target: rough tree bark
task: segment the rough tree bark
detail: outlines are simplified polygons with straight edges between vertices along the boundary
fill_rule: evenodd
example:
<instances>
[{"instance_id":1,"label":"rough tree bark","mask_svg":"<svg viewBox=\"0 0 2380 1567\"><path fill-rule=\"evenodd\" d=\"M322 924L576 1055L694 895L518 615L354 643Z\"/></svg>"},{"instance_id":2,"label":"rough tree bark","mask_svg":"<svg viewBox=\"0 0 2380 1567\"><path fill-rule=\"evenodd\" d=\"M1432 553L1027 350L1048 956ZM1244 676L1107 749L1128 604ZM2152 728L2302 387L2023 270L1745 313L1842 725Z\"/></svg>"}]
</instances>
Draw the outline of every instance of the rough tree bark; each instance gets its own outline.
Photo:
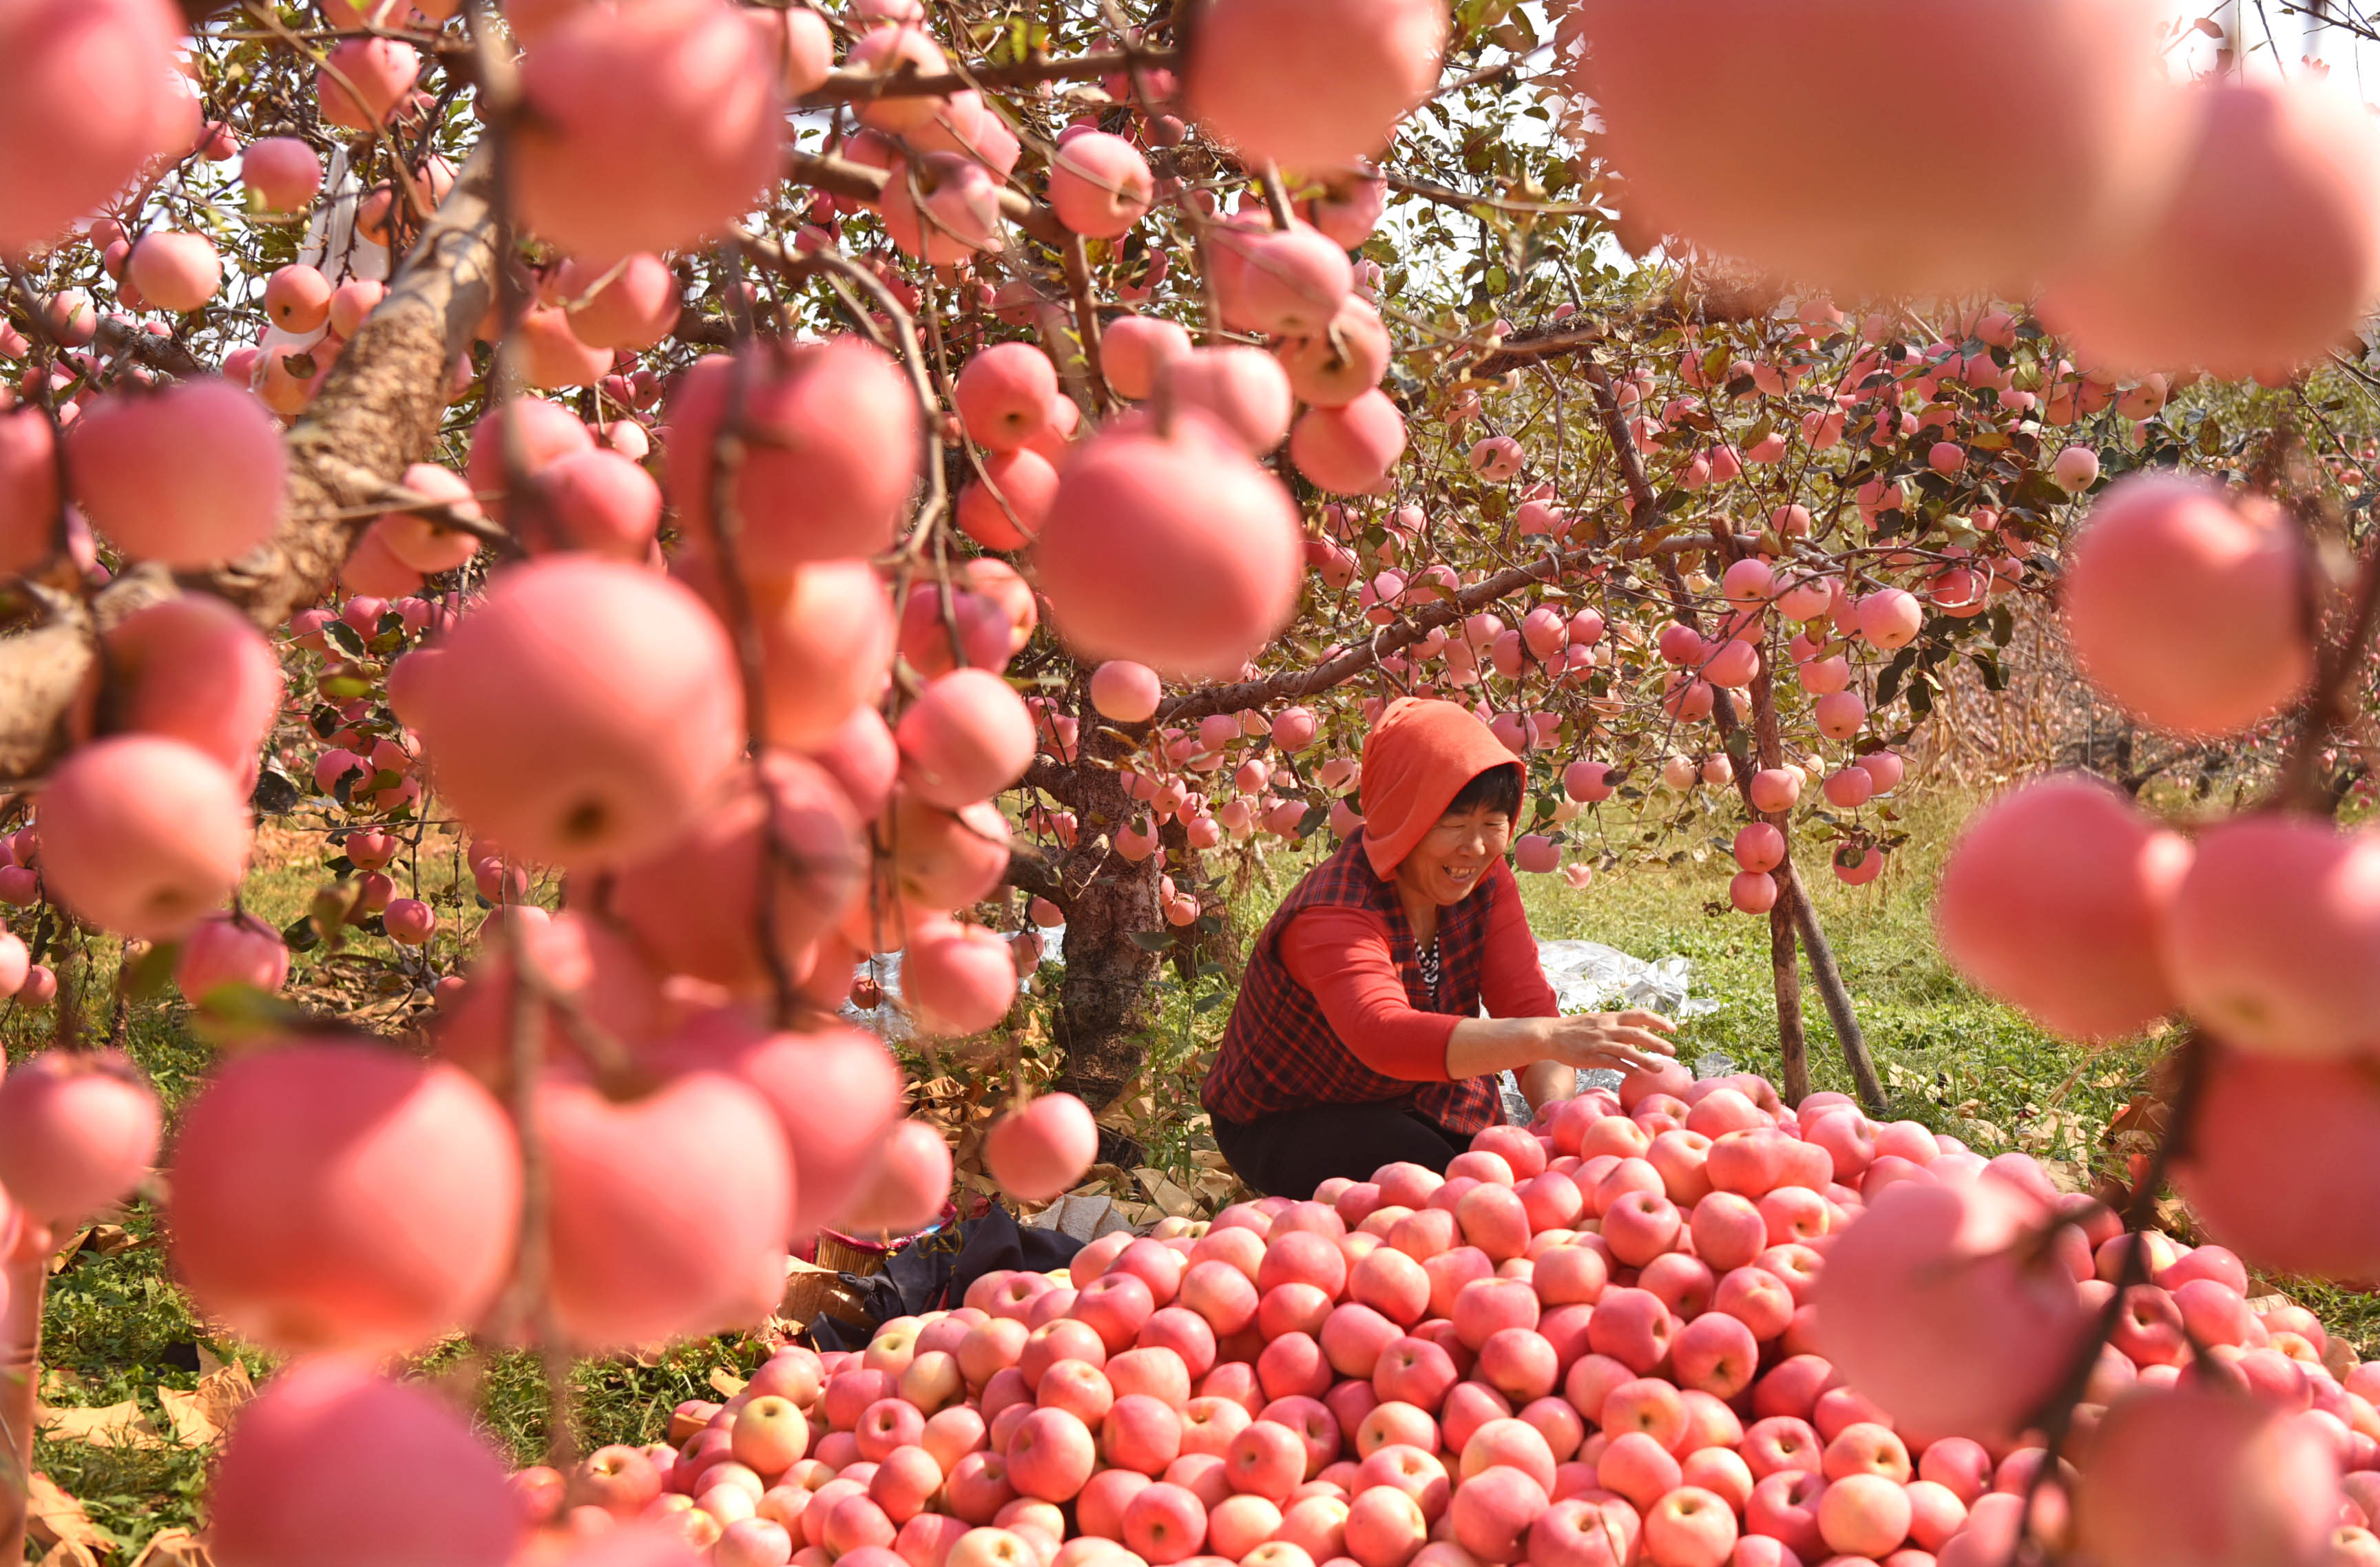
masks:
<instances>
[{"instance_id":1,"label":"rough tree bark","mask_svg":"<svg viewBox=\"0 0 2380 1567\"><path fill-rule=\"evenodd\" d=\"M1091 709L1087 694L1081 705L1077 759L1072 766L1038 761L1026 781L1075 812L1078 825L1075 846L1048 862L1014 857L1009 881L1058 905L1066 918L1064 966L1058 999L1056 1034L1066 1057L1059 1086L1098 1109L1111 1102L1142 1068L1139 1038L1154 1025L1154 1004L1148 990L1161 961L1160 953L1142 946L1135 936L1166 929L1159 903L1160 856L1131 862L1111 848L1112 834L1144 809L1124 792L1122 770L1148 726L1115 727Z\"/></svg>"},{"instance_id":2,"label":"rough tree bark","mask_svg":"<svg viewBox=\"0 0 2380 1567\"><path fill-rule=\"evenodd\" d=\"M179 592L209 592L237 604L261 628L271 629L328 589L373 514L367 508L412 464L431 454L443 413L448 367L464 351L493 297L495 225L484 156L470 160L378 306L335 363L315 402L284 439L288 467L284 515L276 536L248 556L209 570L175 575L150 565L128 571L86 602L52 599L41 624L0 641L0 783L37 778L68 743L67 717L95 672L95 637L141 607Z\"/></svg>"}]
</instances>

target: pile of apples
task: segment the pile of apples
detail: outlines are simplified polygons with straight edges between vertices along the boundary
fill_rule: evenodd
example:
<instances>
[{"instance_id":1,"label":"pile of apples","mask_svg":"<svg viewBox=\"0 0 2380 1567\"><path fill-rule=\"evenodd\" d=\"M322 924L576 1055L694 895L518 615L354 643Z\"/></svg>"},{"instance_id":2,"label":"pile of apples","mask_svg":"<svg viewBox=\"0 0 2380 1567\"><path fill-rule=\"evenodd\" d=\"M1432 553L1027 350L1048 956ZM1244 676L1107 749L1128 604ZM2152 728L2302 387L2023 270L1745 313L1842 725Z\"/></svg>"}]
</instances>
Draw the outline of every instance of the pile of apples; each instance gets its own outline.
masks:
<instances>
[{"instance_id":1,"label":"pile of apples","mask_svg":"<svg viewBox=\"0 0 2380 1567\"><path fill-rule=\"evenodd\" d=\"M2029 1531L2106 1566L2380 1561L2367 1522L2380 1504L2380 1364L2361 1365L2299 1306L2253 1311L2237 1257L2150 1233L2131 1241L2093 1198L2058 1194L2029 1155L1985 1159L1912 1121L1877 1124L1834 1093L1789 1108L1755 1075L1692 1082L1675 1066L1549 1108L1535 1127L1490 1127L1439 1176L1410 1163L1322 1185L1310 1202L1274 1197L1092 1243L1063 1270L986 1275L957 1307L885 1323L862 1353L782 1349L729 1401L680 1405L666 1445L603 1448L566 1474L536 1467L513 1477L541 1561L669 1560L704 1550L722 1567L1459 1567L1526 1561L1534 1567L1999 1567L2012 1559L2046 1450L2032 1422L2111 1299L2133 1244L2152 1282L2130 1288Z\"/></svg>"}]
</instances>

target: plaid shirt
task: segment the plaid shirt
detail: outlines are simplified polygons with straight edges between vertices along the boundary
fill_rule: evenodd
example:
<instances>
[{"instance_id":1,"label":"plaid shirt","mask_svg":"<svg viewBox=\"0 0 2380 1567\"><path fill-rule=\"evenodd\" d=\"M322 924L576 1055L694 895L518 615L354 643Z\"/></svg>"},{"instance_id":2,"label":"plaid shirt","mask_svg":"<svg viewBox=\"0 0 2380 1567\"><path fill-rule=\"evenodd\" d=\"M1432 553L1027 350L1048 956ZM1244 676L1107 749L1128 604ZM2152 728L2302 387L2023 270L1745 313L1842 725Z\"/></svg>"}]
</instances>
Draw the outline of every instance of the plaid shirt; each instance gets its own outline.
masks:
<instances>
[{"instance_id":1,"label":"plaid shirt","mask_svg":"<svg viewBox=\"0 0 2380 1567\"><path fill-rule=\"evenodd\" d=\"M1375 874L1364 854L1360 833L1305 876L1269 922L1255 944L1219 1055L1202 1087L1202 1104L1218 1119L1243 1124L1279 1111L1321 1104L1401 1102L1455 1134L1472 1134L1503 1119L1493 1076L1420 1084L1390 1077L1371 1070L1336 1036L1318 1000L1291 976L1279 950L1288 922L1305 909L1323 906L1362 907L1383 916L1390 933L1391 953L1412 1005L1420 1010L1465 1016L1477 1015L1486 935L1502 884L1493 881L1441 913L1438 936L1441 977L1434 995L1422 978L1415 938L1394 885Z\"/></svg>"}]
</instances>

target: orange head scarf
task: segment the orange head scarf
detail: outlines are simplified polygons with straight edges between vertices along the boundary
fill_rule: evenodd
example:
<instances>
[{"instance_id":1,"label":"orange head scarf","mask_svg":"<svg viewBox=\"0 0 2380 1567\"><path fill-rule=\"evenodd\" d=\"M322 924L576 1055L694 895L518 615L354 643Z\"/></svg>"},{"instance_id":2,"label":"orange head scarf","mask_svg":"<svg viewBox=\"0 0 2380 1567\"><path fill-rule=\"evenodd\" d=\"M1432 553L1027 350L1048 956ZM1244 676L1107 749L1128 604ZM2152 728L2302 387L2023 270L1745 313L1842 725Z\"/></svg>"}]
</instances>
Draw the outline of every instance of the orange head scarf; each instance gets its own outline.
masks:
<instances>
[{"instance_id":1,"label":"orange head scarf","mask_svg":"<svg viewBox=\"0 0 2380 1567\"><path fill-rule=\"evenodd\" d=\"M1516 765L1516 758L1467 709L1450 701L1401 697L1389 705L1365 742L1359 794L1363 808L1365 850L1375 873L1387 880L1442 817L1448 805L1473 779L1493 767Z\"/></svg>"}]
</instances>

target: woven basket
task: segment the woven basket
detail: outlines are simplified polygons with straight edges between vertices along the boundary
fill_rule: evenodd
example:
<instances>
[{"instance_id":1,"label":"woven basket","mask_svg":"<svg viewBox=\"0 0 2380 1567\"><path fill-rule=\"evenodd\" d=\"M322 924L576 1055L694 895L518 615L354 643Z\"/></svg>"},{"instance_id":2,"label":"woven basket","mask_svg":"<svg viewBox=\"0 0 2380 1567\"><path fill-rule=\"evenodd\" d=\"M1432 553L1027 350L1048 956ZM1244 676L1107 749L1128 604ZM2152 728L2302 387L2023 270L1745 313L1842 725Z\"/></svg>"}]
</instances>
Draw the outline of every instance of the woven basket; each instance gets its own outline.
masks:
<instances>
[{"instance_id":1,"label":"woven basket","mask_svg":"<svg viewBox=\"0 0 2380 1567\"><path fill-rule=\"evenodd\" d=\"M891 1255L941 1233L955 1224L957 1209L948 1202L932 1225L903 1236L879 1235L871 1239L822 1229L817 1238L816 1259L820 1268L864 1276L883 1272Z\"/></svg>"}]
</instances>

